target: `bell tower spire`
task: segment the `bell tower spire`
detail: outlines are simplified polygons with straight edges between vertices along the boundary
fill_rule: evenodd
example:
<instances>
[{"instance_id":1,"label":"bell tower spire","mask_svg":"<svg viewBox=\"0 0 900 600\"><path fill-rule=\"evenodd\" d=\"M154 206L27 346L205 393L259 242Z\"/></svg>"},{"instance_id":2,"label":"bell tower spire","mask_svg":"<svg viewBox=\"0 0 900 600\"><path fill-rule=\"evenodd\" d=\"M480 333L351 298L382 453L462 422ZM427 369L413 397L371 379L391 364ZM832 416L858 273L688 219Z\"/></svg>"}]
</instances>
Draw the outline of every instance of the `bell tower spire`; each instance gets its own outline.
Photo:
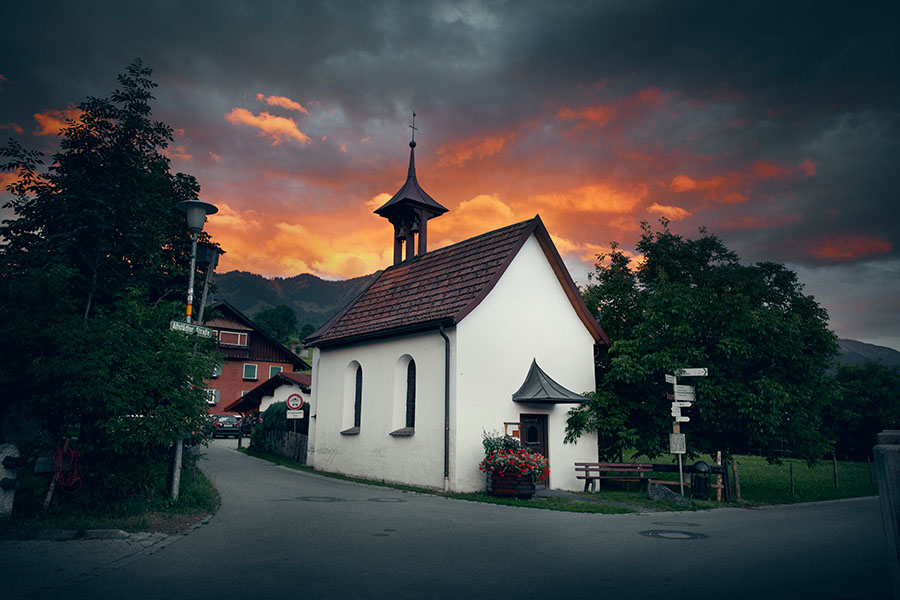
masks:
<instances>
[{"instance_id":1,"label":"bell tower spire","mask_svg":"<svg viewBox=\"0 0 900 600\"><path fill-rule=\"evenodd\" d=\"M427 221L448 211L427 194L417 182L415 166L415 133L418 129L415 125L415 114L413 111L413 120L411 126L410 156L407 180L397 193L386 203L373 212L387 219L394 225L394 265L425 254L427 250ZM403 256L403 245L406 245L406 257Z\"/></svg>"}]
</instances>

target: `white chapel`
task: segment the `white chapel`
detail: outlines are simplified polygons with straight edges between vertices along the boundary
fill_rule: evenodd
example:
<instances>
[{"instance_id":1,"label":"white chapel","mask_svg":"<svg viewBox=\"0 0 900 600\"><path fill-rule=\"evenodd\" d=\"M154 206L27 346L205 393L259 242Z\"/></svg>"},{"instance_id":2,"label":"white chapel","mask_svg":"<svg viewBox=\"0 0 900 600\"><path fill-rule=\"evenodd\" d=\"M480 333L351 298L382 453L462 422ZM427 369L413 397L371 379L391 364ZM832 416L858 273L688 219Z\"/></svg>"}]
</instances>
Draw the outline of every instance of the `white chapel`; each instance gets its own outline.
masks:
<instances>
[{"instance_id":1,"label":"white chapel","mask_svg":"<svg viewBox=\"0 0 900 600\"><path fill-rule=\"evenodd\" d=\"M549 488L580 490L584 486L575 477L574 462L597 460L596 435L585 435L574 444L563 444L568 409L595 388L594 354L610 342L588 310L539 216L436 250L427 249L427 222L448 211L420 188L415 171L415 141L411 142L407 181L389 201L374 212L393 223L394 264L378 274L369 287L306 340L313 348L308 462L318 470L460 492L484 491L486 478L477 467L483 457L482 432L508 432L519 436L524 445L547 456L550 463Z\"/></svg>"}]
</instances>

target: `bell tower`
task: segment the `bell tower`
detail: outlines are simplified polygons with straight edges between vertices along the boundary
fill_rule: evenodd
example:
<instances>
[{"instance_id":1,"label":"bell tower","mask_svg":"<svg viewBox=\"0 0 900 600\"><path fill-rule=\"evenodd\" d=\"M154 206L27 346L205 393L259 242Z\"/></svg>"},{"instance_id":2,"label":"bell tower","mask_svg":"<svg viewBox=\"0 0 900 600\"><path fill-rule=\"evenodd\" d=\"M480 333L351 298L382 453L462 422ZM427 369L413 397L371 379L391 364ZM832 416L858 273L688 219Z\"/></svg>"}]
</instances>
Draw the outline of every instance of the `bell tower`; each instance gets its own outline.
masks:
<instances>
[{"instance_id":1,"label":"bell tower","mask_svg":"<svg viewBox=\"0 0 900 600\"><path fill-rule=\"evenodd\" d=\"M410 143L410 155L408 173L405 183L400 189L388 202L373 212L388 219L394 227L394 265L425 254L427 250L427 221L448 211L427 194L419 185L416 178L415 163L415 113L413 113L412 135Z\"/></svg>"}]
</instances>

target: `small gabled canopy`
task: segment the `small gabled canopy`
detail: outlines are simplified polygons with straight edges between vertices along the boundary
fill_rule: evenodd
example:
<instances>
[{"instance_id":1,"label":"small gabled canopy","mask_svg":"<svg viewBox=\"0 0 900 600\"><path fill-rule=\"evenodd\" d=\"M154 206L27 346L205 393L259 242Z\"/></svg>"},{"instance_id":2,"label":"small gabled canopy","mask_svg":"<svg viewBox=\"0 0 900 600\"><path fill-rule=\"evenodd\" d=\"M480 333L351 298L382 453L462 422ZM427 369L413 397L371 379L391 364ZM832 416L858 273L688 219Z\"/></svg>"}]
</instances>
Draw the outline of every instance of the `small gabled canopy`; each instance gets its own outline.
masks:
<instances>
[{"instance_id":1,"label":"small gabled canopy","mask_svg":"<svg viewBox=\"0 0 900 600\"><path fill-rule=\"evenodd\" d=\"M527 403L548 404L573 403L582 403L588 400L586 397L566 389L551 378L539 367L535 359L532 363L524 382L517 392L512 395L513 402Z\"/></svg>"}]
</instances>

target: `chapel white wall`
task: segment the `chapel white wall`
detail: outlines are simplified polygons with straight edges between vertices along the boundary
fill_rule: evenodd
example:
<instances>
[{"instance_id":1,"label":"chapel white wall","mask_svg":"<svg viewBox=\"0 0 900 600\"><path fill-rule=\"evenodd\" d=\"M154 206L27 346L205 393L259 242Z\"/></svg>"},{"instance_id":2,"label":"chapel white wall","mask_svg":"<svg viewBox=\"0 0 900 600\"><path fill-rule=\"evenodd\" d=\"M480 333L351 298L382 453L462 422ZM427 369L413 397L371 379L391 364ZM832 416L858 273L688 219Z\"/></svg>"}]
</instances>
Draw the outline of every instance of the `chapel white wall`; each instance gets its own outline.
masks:
<instances>
[{"instance_id":1,"label":"chapel white wall","mask_svg":"<svg viewBox=\"0 0 900 600\"><path fill-rule=\"evenodd\" d=\"M444 362L444 341L436 331L335 349L315 350L313 360L312 380L314 419L311 423L311 463L319 470L435 488L443 487ZM397 369L398 362L408 354L416 363L416 411L414 436L396 437L388 434L405 426L405 369ZM341 431L352 426L353 407L346 405L347 366L356 361L363 369L362 413L359 435L340 435ZM403 377L402 385L398 385L396 377ZM402 388L402 399L396 396Z\"/></svg>"},{"instance_id":2,"label":"chapel white wall","mask_svg":"<svg viewBox=\"0 0 900 600\"><path fill-rule=\"evenodd\" d=\"M494 288L480 304L457 325L456 370L456 390L451 427L455 452L451 466L452 488L459 491L479 491L484 489L484 474L478 470L478 464L483 457L482 431L502 432L504 422L518 422L521 413L548 415L548 439L551 468L550 488L578 490L584 485L575 478L574 465L575 460L596 460L596 435L586 435L573 445L563 445L567 410L574 405L563 404L546 407L519 404L512 401L512 395L522 384L534 358L548 375L565 387L578 393L595 390L593 355L594 341L567 298L536 238L531 235Z\"/></svg>"}]
</instances>

